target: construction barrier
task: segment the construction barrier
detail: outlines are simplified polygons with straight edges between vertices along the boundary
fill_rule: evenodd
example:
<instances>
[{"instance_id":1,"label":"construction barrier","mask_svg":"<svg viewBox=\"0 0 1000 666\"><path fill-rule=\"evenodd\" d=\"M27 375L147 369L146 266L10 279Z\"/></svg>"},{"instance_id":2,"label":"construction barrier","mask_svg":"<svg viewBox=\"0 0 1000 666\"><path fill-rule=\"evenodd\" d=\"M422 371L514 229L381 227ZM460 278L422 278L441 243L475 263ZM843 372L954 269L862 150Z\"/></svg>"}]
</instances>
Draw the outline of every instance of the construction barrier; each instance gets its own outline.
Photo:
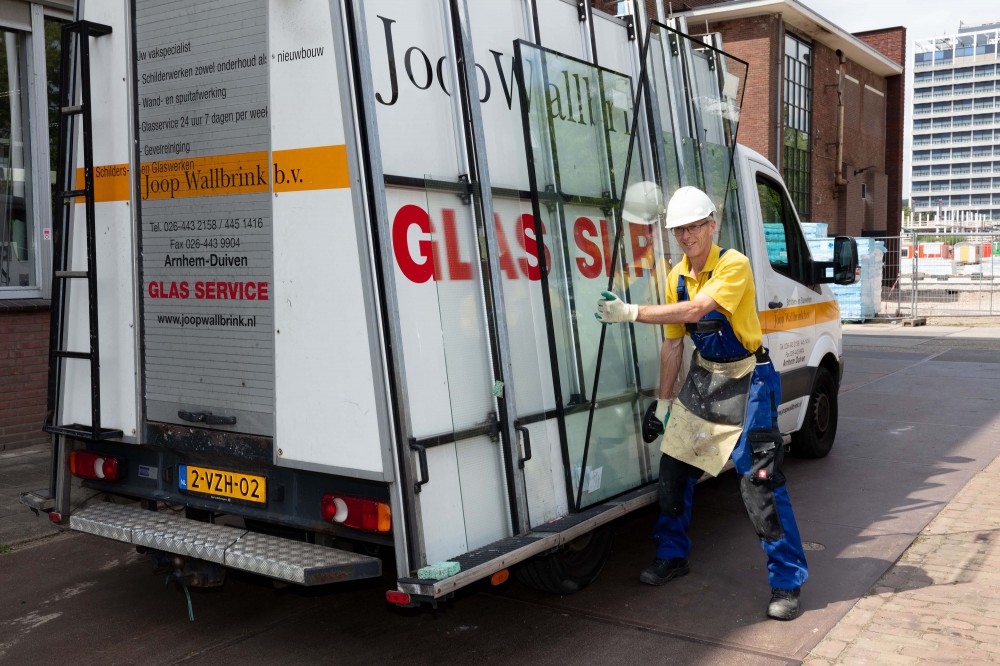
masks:
<instances>
[{"instance_id":1,"label":"construction barrier","mask_svg":"<svg viewBox=\"0 0 1000 666\"><path fill-rule=\"evenodd\" d=\"M847 287L835 287L843 321L861 321L883 319L913 319L929 317L959 317L1000 316L1000 234L979 232L938 234L905 232L899 236L858 238L860 274L858 282ZM811 246L820 241L810 241Z\"/></svg>"}]
</instances>

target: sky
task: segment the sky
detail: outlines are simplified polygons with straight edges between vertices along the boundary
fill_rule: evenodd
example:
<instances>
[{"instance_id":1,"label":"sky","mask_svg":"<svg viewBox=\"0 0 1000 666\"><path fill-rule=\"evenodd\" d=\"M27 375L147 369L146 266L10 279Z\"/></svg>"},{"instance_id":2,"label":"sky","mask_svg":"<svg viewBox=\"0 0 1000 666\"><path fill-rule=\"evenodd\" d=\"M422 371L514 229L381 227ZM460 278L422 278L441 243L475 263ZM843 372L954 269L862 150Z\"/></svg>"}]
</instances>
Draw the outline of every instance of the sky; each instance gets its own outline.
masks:
<instances>
[{"instance_id":1,"label":"sky","mask_svg":"<svg viewBox=\"0 0 1000 666\"><path fill-rule=\"evenodd\" d=\"M849 32L856 32L902 25L907 28L907 55L906 114L904 136L904 176L903 197L908 199L910 186L910 159L912 123L913 40L958 32L960 20L966 26L1000 21L1000 4L994 0L949 0L945 2L925 0L798 0L803 4L831 22Z\"/></svg>"}]
</instances>

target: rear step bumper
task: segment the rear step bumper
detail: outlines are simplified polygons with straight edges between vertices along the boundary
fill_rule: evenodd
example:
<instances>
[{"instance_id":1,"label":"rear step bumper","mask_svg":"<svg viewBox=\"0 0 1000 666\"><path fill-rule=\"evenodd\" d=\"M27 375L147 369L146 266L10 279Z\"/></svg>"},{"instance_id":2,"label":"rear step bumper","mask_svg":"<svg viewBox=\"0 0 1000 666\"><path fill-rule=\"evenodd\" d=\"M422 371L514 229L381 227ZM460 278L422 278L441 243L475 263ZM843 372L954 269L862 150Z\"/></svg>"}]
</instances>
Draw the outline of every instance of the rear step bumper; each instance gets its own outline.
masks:
<instances>
[{"instance_id":1,"label":"rear step bumper","mask_svg":"<svg viewBox=\"0 0 1000 666\"><path fill-rule=\"evenodd\" d=\"M398 578L398 590L424 600L435 600L450 595L458 589L475 581L489 576L496 572L563 545L599 527L656 501L658 488L654 485L647 485L596 506L575 514L571 514L536 527L529 533L507 538L453 558L460 566L460 573L444 579Z\"/></svg>"},{"instance_id":2,"label":"rear step bumper","mask_svg":"<svg viewBox=\"0 0 1000 666\"><path fill-rule=\"evenodd\" d=\"M217 563L228 568L245 571L293 583L308 586L381 576L381 559L336 549L253 532L244 529L192 520L180 516L150 511L136 506L114 504L104 502L87 507L70 515L70 529L136 545Z\"/></svg>"}]
</instances>

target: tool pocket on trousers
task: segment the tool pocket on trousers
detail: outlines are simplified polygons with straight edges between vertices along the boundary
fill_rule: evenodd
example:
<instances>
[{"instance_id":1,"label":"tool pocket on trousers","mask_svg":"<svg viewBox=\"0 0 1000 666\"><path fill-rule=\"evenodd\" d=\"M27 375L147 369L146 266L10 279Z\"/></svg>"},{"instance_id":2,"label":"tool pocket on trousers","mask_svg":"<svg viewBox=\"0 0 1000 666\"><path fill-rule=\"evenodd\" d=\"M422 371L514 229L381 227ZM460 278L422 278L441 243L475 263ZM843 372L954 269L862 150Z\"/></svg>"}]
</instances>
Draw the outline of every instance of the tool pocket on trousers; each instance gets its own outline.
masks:
<instances>
[{"instance_id":1,"label":"tool pocket on trousers","mask_svg":"<svg viewBox=\"0 0 1000 666\"><path fill-rule=\"evenodd\" d=\"M783 441L778 429L749 431L747 440L750 445L752 463L750 472L740 478L740 491L749 517L759 538L764 541L774 541L783 537L784 533L778 514L773 490L786 482L780 468L783 457Z\"/></svg>"},{"instance_id":2,"label":"tool pocket on trousers","mask_svg":"<svg viewBox=\"0 0 1000 666\"><path fill-rule=\"evenodd\" d=\"M784 453L783 439L778 429L769 429L765 430L753 430L748 433L748 440L751 450L751 468L748 475L753 483L767 486L770 490L784 485L786 480L781 470Z\"/></svg>"}]
</instances>

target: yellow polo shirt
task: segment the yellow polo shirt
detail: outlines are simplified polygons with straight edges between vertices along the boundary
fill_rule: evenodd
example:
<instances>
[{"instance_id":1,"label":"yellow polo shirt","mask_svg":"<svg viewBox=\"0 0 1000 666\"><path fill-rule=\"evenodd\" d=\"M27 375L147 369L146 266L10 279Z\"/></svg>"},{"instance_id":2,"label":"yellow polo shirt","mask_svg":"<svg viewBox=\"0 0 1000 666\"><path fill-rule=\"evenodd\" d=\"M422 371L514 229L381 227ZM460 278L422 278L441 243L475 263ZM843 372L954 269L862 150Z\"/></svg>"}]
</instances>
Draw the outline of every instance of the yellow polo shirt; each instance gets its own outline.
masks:
<instances>
[{"instance_id":1,"label":"yellow polo shirt","mask_svg":"<svg viewBox=\"0 0 1000 666\"><path fill-rule=\"evenodd\" d=\"M678 303L677 289L679 276L683 275L687 288L689 300L693 300L696 295L703 292L713 298L719 306L718 310L727 317L737 338L748 351L755 351L762 343L762 333L756 306L754 281L749 259L735 249L729 249L720 257L720 247L713 244L706 264L697 277L691 274L691 267L686 255L671 271L666 282L665 304ZM684 324L669 324L664 326L666 337L672 339L682 338L686 332Z\"/></svg>"}]
</instances>

